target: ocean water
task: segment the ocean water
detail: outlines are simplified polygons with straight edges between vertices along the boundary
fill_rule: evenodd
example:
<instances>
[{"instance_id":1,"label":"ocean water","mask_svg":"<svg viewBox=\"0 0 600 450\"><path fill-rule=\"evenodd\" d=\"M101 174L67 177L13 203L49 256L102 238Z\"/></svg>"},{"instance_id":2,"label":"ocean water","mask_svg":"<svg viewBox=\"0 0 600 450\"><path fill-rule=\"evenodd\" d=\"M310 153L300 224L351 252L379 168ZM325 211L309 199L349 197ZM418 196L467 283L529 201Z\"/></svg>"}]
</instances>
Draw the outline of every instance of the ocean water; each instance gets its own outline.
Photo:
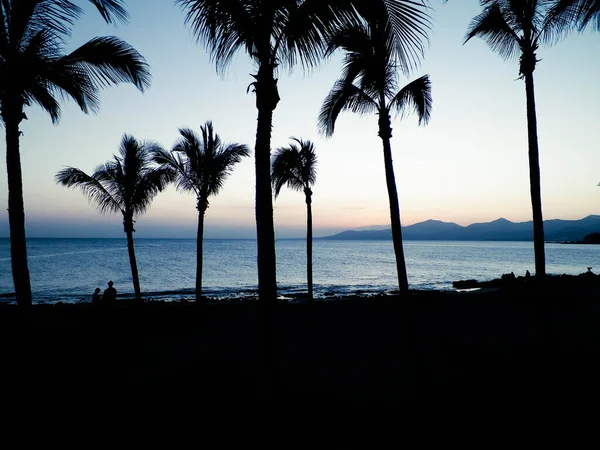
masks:
<instances>
[{"instance_id":1,"label":"ocean water","mask_svg":"<svg viewBox=\"0 0 600 450\"><path fill-rule=\"evenodd\" d=\"M126 241L122 239L28 239L28 257L34 303L89 302L95 287L105 288L108 280L113 280L120 296L133 297L133 289ZM452 282L465 279L490 280L512 271L517 275L524 275L526 269L535 274L533 242L404 241L404 248L410 288L418 290L453 290ZM392 241L333 241L316 239L313 244L313 274L314 292L317 299L337 295L386 293L398 289ZM142 293L145 299L173 300L194 298L196 251L196 241L192 239L136 239L135 247ZM203 294L211 298L254 297L257 289L256 240L208 240L204 244ZM305 241L301 239L276 240L278 290L283 297L306 293L306 266ZM572 244L546 244L546 265L548 274L581 274L591 267L600 270L600 246ZM9 239L0 239L0 301L14 302L14 289L11 270Z\"/></svg>"}]
</instances>

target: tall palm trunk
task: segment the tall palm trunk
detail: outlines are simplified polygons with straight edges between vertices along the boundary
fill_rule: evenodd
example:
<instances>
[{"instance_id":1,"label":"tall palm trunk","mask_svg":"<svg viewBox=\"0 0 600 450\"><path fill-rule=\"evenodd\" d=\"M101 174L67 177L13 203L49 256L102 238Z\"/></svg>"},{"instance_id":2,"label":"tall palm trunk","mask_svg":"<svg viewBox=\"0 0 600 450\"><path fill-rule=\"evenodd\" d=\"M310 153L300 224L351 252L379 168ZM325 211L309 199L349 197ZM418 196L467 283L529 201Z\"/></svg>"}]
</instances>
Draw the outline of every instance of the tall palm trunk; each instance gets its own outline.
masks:
<instances>
[{"instance_id":1,"label":"tall palm trunk","mask_svg":"<svg viewBox=\"0 0 600 450\"><path fill-rule=\"evenodd\" d=\"M279 99L277 87L277 80L274 79L273 66L267 63L261 63L255 84L256 98L256 106L258 111L255 149L256 205L257 249L258 283L259 298L264 308L263 312L265 389L266 401L272 404L275 400L278 383L277 342L277 322L276 301L277 295L275 241L270 157L272 118Z\"/></svg>"},{"instance_id":2,"label":"tall palm trunk","mask_svg":"<svg viewBox=\"0 0 600 450\"><path fill-rule=\"evenodd\" d=\"M390 139L392 136L392 131L389 114L387 109L381 109L379 115L379 136L382 138L386 180L389 199L391 226L399 286L399 290L401 294L408 294L408 281L403 247L399 205L392 158Z\"/></svg>"},{"instance_id":3,"label":"tall palm trunk","mask_svg":"<svg viewBox=\"0 0 600 450\"><path fill-rule=\"evenodd\" d=\"M260 301L272 303L276 301L277 289L276 276L275 235L274 231L272 191L270 177L270 166L271 136L273 112L277 105L279 98L277 87L277 82L274 78L272 65L262 63L256 78L255 88L256 92L256 105L258 112L255 149L256 195L257 254L258 276L258 287Z\"/></svg>"},{"instance_id":4,"label":"tall palm trunk","mask_svg":"<svg viewBox=\"0 0 600 450\"><path fill-rule=\"evenodd\" d=\"M196 274L196 283L195 287L196 295L196 303L199 304L202 302L202 283L203 261L203 235L204 227L205 209L199 208L198 216L197 237L197 251Z\"/></svg>"},{"instance_id":5,"label":"tall palm trunk","mask_svg":"<svg viewBox=\"0 0 600 450\"><path fill-rule=\"evenodd\" d=\"M22 115L21 108L11 108L5 104L4 108L7 113L4 117L6 136L6 156L8 183L8 208L10 233L12 273L18 307L24 307L32 306L32 298L27 256L22 176L19 143L19 125Z\"/></svg>"},{"instance_id":6,"label":"tall palm trunk","mask_svg":"<svg viewBox=\"0 0 600 450\"><path fill-rule=\"evenodd\" d=\"M313 288L312 265L312 198L312 192L310 188L306 187L304 190L306 198L307 212L307 274L308 296L308 301L311 302L313 301Z\"/></svg>"},{"instance_id":7,"label":"tall palm trunk","mask_svg":"<svg viewBox=\"0 0 600 450\"><path fill-rule=\"evenodd\" d=\"M390 140L392 136L392 129L388 110L381 108L379 114L379 135L382 139L386 179L390 208L391 227L397 270L400 295L408 294L408 281L403 246L399 204L394 172ZM406 322L406 342L410 365L408 374L411 397L411 401L417 401L421 392L420 381L422 373L419 354L417 350L416 329L416 321L414 309L410 296L406 295L403 304L403 310Z\"/></svg>"},{"instance_id":8,"label":"tall palm trunk","mask_svg":"<svg viewBox=\"0 0 600 450\"><path fill-rule=\"evenodd\" d=\"M134 231L132 218L127 218L125 222L125 230L127 238L128 251L131 269L134 288L135 296L136 301L142 302L139 278L137 265L134 248L133 231Z\"/></svg>"},{"instance_id":9,"label":"tall palm trunk","mask_svg":"<svg viewBox=\"0 0 600 450\"><path fill-rule=\"evenodd\" d=\"M542 208L538 142L537 131L537 123L535 102L533 72L524 75L525 80L527 104L528 137L529 151L529 162L530 184L533 218L534 246L536 277L544 277L546 273L545 264L544 234Z\"/></svg>"}]
</instances>

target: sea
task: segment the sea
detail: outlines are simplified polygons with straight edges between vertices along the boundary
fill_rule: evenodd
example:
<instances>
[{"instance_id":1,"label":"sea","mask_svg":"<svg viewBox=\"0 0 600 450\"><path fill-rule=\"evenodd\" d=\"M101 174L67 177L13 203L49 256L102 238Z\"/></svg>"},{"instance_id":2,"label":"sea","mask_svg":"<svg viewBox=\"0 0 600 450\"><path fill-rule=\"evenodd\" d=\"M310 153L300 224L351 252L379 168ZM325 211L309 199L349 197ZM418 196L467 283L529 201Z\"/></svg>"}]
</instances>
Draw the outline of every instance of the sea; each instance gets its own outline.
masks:
<instances>
[{"instance_id":1,"label":"sea","mask_svg":"<svg viewBox=\"0 0 600 450\"><path fill-rule=\"evenodd\" d=\"M133 297L133 288L126 239L70 239L35 238L27 240L29 269L34 303L43 304L90 302L95 287L105 289L109 280L113 281L120 299ZM404 241L404 249L410 290L453 290L453 281L472 279L484 281L500 278L502 274L511 272L520 277L528 270L535 275L533 242L449 241ZM392 241L327 240L315 239L313 243L313 279L315 299L325 300L337 297L391 293L398 286ZM135 246L142 296L147 300L177 301L195 298L196 239L136 239ZM240 239L204 239L203 295L216 300L256 298L257 286L256 241ZM306 241L302 239L278 239L276 245L278 294L283 299L294 301L306 293ZM546 273L577 275L587 271L588 267L600 269L600 245L546 243ZM10 240L0 238L0 302L15 303L10 254Z\"/></svg>"}]
</instances>

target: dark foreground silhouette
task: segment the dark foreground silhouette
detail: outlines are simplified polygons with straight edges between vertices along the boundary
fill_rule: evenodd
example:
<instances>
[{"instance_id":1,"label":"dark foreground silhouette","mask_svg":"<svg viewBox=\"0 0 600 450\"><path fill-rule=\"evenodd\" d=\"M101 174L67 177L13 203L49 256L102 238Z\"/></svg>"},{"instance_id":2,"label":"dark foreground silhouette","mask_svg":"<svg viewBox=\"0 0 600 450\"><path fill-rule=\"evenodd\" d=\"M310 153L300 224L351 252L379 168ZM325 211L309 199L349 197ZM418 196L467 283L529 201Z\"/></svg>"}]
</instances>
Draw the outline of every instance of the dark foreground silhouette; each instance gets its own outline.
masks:
<instances>
[{"instance_id":1,"label":"dark foreground silhouette","mask_svg":"<svg viewBox=\"0 0 600 450\"><path fill-rule=\"evenodd\" d=\"M277 351L278 382L272 391L274 411L364 411L393 413L469 409L479 414L509 410L511 415L522 412L596 405L600 399L600 321L599 276L556 278L543 287L531 277L526 284L520 279L472 292L411 292L408 303L393 295L304 304L281 304L278 310ZM146 301L142 304L118 302L113 308L96 308L91 305L36 305L27 313L8 305L0 306L1 385L6 387L2 405L25 405L38 411L58 404L72 412L105 410L154 412L215 411L222 409L239 414L265 407L265 347L262 310L258 302L207 303L203 305Z\"/></svg>"}]
</instances>

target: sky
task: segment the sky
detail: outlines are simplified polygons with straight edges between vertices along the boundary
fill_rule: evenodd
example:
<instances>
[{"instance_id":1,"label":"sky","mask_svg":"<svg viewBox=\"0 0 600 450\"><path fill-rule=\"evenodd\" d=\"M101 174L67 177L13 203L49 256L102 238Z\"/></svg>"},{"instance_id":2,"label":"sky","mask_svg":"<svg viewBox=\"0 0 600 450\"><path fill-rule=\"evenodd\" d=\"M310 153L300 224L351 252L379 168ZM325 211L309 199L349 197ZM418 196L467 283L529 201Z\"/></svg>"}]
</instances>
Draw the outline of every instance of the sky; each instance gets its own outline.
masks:
<instances>
[{"instance_id":1,"label":"sky","mask_svg":"<svg viewBox=\"0 0 600 450\"><path fill-rule=\"evenodd\" d=\"M254 195L254 145L257 117L253 92L246 93L255 69L246 54L240 52L224 74L218 74L203 44L196 41L180 7L171 0L129 0L126 5L131 18L127 25L107 25L86 1L78 0L86 13L75 26L68 50L74 49L95 36L117 35L136 48L147 59L152 76L152 86L143 94L131 85L113 86L100 91L100 112L86 116L73 101L64 101L60 123L53 125L48 115L35 105L25 110L29 120L22 122L21 152L27 237L124 237L121 214L101 215L80 191L56 185L54 177L65 166L77 167L91 174L96 166L113 158L125 132L140 140L153 140L169 150L179 137L179 128L188 127L198 131L209 119L225 143L244 143L252 149L251 156L237 165L218 196L211 198L205 224L205 238L255 238ZM391 144L403 227L430 219L466 225L504 218L517 223L532 220L529 184L525 85L518 77L518 62L504 60L477 38L463 44L469 21L481 11L478 0L431 0L432 29L421 65L402 84L428 73L432 84L433 108L430 123L420 126L415 115L394 118ZM381 139L377 135L377 115L357 116L347 111L339 116L334 135L328 139L317 132L317 117L322 103L340 73L341 54L336 54L317 68L305 73L300 66L279 72L280 101L273 115L272 149L288 145L291 135L314 142L318 160L317 180L313 188L313 236L324 236L349 229L390 224ZM600 152L597 144L600 95L600 33L590 30L568 36L550 48L539 48L535 78L543 215L544 219L579 219L600 212ZM168 188L155 198L149 211L136 219L136 238L195 238L197 221L194 195ZM276 238L304 237L306 227L306 207L303 193L284 188L273 204ZM0 170L0 198L8 206L6 169ZM0 237L9 237L7 210L0 209ZM6 155L5 145L1 147L3 161Z\"/></svg>"}]
</instances>

